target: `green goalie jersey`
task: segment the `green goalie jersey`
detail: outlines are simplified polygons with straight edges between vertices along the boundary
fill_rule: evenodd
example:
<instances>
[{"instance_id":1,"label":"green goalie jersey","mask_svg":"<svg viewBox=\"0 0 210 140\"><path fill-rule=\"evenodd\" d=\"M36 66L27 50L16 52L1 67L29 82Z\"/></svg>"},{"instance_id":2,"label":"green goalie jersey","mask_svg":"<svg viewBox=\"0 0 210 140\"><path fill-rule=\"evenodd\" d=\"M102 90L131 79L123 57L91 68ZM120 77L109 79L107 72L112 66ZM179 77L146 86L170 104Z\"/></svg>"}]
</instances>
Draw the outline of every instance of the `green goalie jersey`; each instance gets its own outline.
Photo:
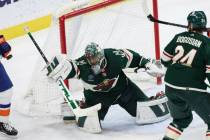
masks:
<instances>
[{"instance_id":1,"label":"green goalie jersey","mask_svg":"<svg viewBox=\"0 0 210 140\"><path fill-rule=\"evenodd\" d=\"M148 60L144 58L137 53L133 51L126 49L118 49L120 50L108 48L110 49L104 49L104 53L107 64L101 73L96 75L93 72L85 56L83 56L71 62L73 67L72 71L71 72L68 77L69 78L76 77L82 80L84 87L84 93L89 94L89 93L100 94L98 93L105 94L113 94L113 97L114 96L121 93L125 88L127 83L127 79L126 76L122 70L126 68L144 67Z\"/></svg>"},{"instance_id":2,"label":"green goalie jersey","mask_svg":"<svg viewBox=\"0 0 210 140\"><path fill-rule=\"evenodd\" d=\"M177 34L172 40L165 48L163 52L161 60L162 64L166 66L167 68L166 74L165 77L165 82L168 86L179 89L187 89L205 92L205 91L207 87L204 81L206 78L210 81L210 39L207 37L201 34L193 32L182 32L184 33Z\"/></svg>"}]
</instances>

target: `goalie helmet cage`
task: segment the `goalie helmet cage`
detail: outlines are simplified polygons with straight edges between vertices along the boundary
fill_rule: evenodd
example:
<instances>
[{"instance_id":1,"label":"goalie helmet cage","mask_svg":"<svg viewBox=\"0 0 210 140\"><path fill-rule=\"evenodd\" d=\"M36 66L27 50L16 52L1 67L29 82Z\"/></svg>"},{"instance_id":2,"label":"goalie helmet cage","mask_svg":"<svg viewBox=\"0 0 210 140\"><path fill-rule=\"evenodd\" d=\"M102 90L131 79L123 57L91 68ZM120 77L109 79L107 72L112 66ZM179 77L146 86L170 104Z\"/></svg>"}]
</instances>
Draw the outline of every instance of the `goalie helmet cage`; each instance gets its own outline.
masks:
<instances>
[{"instance_id":1,"label":"goalie helmet cage","mask_svg":"<svg viewBox=\"0 0 210 140\"><path fill-rule=\"evenodd\" d=\"M142 1L138 0L81 0L84 2L82 6L76 6L76 8L71 7L66 14L61 15L59 19L59 23L52 24L48 36L44 45L43 51L49 59L50 58L59 53L67 54L67 58L73 59L77 58L84 53L84 49L89 42L96 42L103 48L128 48L138 52L145 57L150 57L158 59L160 58L159 40L158 24L149 22L142 8ZM30 83L28 92L24 95L18 104L18 110L23 113L31 116L60 115L61 111L60 105L64 100L61 92L55 83L50 83L43 72L39 72L45 65L40 56L37 62L32 82ZM153 87L157 79L149 76L141 71L138 77L131 68L125 71L129 77L134 81L142 81L136 84L140 85L145 82L148 86L144 87L150 87L152 81ZM72 79L68 81L70 86L70 90L75 97L81 98L81 91L82 83L78 80ZM150 9L154 9L154 15L157 19L158 14L157 11L157 0L147 0Z\"/></svg>"}]
</instances>

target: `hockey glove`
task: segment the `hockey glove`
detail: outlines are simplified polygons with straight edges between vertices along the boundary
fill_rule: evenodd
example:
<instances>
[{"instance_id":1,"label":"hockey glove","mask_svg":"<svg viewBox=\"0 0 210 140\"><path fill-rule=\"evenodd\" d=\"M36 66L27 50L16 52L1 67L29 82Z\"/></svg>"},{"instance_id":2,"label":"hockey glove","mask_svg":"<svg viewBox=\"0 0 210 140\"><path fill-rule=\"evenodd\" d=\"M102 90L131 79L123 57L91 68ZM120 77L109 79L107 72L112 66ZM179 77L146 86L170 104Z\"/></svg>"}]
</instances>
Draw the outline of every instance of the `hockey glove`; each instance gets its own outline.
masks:
<instances>
[{"instance_id":1,"label":"hockey glove","mask_svg":"<svg viewBox=\"0 0 210 140\"><path fill-rule=\"evenodd\" d=\"M8 60L9 59L13 56L10 54L11 48L11 47L6 41L3 35L0 35L0 55Z\"/></svg>"},{"instance_id":2,"label":"hockey glove","mask_svg":"<svg viewBox=\"0 0 210 140\"><path fill-rule=\"evenodd\" d=\"M157 60L153 59L151 60L147 63L145 64L146 72L150 75L154 77L163 77L165 75L165 71L163 66L161 64L160 60Z\"/></svg>"},{"instance_id":3,"label":"hockey glove","mask_svg":"<svg viewBox=\"0 0 210 140\"><path fill-rule=\"evenodd\" d=\"M50 80L56 81L61 77L63 80L67 78L67 77L70 73L72 69L72 66L69 60L68 60L64 57L60 55L59 56L55 56L51 62L50 62L48 66L47 64L47 72L48 70L47 76L48 76Z\"/></svg>"}]
</instances>

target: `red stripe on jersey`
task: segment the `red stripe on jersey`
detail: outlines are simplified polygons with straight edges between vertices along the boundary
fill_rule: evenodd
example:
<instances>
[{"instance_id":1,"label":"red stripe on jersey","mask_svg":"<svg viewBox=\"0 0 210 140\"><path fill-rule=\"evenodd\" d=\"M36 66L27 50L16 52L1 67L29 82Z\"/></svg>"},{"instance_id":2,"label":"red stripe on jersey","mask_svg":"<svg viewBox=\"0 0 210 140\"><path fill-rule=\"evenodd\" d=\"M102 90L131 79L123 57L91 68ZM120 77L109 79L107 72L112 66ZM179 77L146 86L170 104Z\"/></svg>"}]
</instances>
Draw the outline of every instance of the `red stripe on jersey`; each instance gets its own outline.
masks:
<instances>
[{"instance_id":1,"label":"red stripe on jersey","mask_svg":"<svg viewBox=\"0 0 210 140\"><path fill-rule=\"evenodd\" d=\"M179 131L175 129L170 127L169 125L168 128L168 129L174 132L179 135L181 135L181 131L180 133Z\"/></svg>"},{"instance_id":2,"label":"red stripe on jersey","mask_svg":"<svg viewBox=\"0 0 210 140\"><path fill-rule=\"evenodd\" d=\"M170 58L174 58L172 57L174 56L167 53L164 51L163 54L168 57Z\"/></svg>"}]
</instances>

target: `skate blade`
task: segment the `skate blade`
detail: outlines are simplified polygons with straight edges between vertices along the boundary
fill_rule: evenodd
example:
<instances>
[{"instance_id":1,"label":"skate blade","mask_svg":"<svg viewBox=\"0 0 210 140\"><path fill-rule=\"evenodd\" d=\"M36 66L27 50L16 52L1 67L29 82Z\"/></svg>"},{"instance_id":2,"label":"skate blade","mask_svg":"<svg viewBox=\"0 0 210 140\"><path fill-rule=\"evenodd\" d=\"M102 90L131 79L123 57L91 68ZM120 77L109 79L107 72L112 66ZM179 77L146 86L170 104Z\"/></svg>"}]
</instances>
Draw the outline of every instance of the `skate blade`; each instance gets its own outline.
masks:
<instances>
[{"instance_id":1,"label":"skate blade","mask_svg":"<svg viewBox=\"0 0 210 140\"><path fill-rule=\"evenodd\" d=\"M18 138L17 134L16 136L11 136L6 134L2 132L0 132L0 138L1 136L5 138L3 140L16 139Z\"/></svg>"}]
</instances>

